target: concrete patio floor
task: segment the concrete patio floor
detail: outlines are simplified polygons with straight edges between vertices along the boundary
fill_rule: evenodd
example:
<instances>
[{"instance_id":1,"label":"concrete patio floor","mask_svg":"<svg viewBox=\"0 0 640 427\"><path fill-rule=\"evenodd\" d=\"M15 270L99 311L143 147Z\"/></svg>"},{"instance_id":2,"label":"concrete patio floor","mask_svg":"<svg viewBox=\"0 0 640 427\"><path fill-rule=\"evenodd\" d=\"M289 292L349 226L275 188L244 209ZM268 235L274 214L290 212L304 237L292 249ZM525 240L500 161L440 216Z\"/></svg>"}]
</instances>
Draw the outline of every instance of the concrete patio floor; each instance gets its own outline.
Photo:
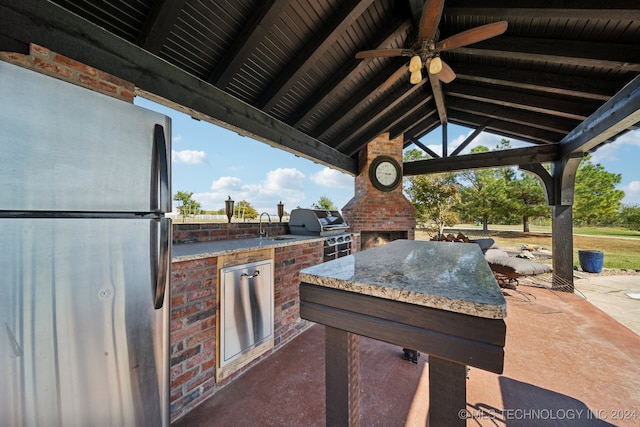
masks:
<instances>
[{"instance_id":1,"label":"concrete patio floor","mask_svg":"<svg viewBox=\"0 0 640 427\"><path fill-rule=\"evenodd\" d=\"M567 426L640 426L640 335L619 322L580 295L521 285L516 291L505 290L508 308L504 374L499 375L472 368L467 385L467 426ZM219 426L324 426L324 327L316 325L172 425L176 427ZM399 347L361 337L361 426L425 426L428 407L428 358L422 354L417 365L404 361ZM576 279L576 289L586 288Z\"/></svg>"}]
</instances>

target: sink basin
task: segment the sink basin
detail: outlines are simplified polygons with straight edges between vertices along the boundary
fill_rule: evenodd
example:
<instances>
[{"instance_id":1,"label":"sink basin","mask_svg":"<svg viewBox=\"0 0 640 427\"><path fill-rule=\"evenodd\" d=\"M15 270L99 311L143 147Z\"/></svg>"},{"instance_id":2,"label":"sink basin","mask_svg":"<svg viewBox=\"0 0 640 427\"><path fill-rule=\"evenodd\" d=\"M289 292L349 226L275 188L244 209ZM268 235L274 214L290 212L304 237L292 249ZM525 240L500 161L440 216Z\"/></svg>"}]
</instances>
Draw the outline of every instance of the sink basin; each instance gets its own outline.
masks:
<instances>
[{"instance_id":1,"label":"sink basin","mask_svg":"<svg viewBox=\"0 0 640 427\"><path fill-rule=\"evenodd\" d=\"M295 237L285 236L277 236L275 237L274 237L270 240L290 240L295 239Z\"/></svg>"}]
</instances>

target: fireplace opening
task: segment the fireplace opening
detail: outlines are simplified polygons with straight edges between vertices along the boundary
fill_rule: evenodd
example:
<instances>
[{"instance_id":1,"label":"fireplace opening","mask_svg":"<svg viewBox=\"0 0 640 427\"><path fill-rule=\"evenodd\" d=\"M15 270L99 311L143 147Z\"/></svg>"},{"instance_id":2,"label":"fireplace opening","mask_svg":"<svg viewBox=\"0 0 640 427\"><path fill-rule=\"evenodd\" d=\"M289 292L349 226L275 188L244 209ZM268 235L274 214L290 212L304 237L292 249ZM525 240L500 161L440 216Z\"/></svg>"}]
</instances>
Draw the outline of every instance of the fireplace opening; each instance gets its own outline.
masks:
<instances>
[{"instance_id":1,"label":"fireplace opening","mask_svg":"<svg viewBox=\"0 0 640 427\"><path fill-rule=\"evenodd\" d=\"M396 231L360 231L361 239L361 250L364 250L380 246L394 240L401 239L408 239L408 234L406 230L398 230Z\"/></svg>"}]
</instances>

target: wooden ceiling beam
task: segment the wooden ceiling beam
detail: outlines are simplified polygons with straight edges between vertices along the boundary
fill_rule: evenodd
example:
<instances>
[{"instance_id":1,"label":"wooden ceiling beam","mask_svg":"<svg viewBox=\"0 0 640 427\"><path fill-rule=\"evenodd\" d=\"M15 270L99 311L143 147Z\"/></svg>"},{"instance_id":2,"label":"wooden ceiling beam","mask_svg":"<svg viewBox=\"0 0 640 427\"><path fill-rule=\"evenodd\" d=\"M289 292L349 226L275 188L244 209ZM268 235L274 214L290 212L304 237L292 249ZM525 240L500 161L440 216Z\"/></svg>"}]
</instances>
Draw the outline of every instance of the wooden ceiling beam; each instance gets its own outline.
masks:
<instances>
[{"instance_id":1,"label":"wooden ceiling beam","mask_svg":"<svg viewBox=\"0 0 640 427\"><path fill-rule=\"evenodd\" d=\"M173 1L155 1L140 33L136 42L137 45L154 54L159 54L178 17L187 0L175 0Z\"/></svg>"},{"instance_id":2,"label":"wooden ceiling beam","mask_svg":"<svg viewBox=\"0 0 640 427\"><path fill-rule=\"evenodd\" d=\"M424 135L430 132L436 128L441 125L435 111L433 113L422 117L421 120L416 121L403 133L410 135ZM411 138L418 140L419 138Z\"/></svg>"},{"instance_id":3,"label":"wooden ceiling beam","mask_svg":"<svg viewBox=\"0 0 640 427\"><path fill-rule=\"evenodd\" d=\"M533 18L538 19L601 20L605 15L607 19L627 21L640 20L640 10L638 10L636 0L612 0L603 5L602 0L584 0L562 1L562 7L557 7L551 2L547 3L533 2L525 3L506 0L486 0L481 3L482 7L478 7L478 2L473 0L456 0L445 3L443 15L462 16L484 16L488 18L492 18L509 16L509 17L529 19Z\"/></svg>"},{"instance_id":4,"label":"wooden ceiling beam","mask_svg":"<svg viewBox=\"0 0 640 427\"><path fill-rule=\"evenodd\" d=\"M448 121L446 108L443 89L439 79L434 75L426 71L431 87L436 106L440 121L442 125L446 124Z\"/></svg>"},{"instance_id":5,"label":"wooden ceiling beam","mask_svg":"<svg viewBox=\"0 0 640 427\"><path fill-rule=\"evenodd\" d=\"M562 158L567 158L578 153L586 153L596 148L604 142L609 140L640 122L640 77L639 75L607 102L594 112L591 116L563 138L560 143Z\"/></svg>"},{"instance_id":6,"label":"wooden ceiling beam","mask_svg":"<svg viewBox=\"0 0 640 427\"><path fill-rule=\"evenodd\" d=\"M334 48L342 33L354 23L371 4L374 0L350 0L350 2L338 9L338 14L331 19L333 26L326 26L298 51L294 58L268 87L266 91L257 99L254 105L264 111L269 112L281 98L293 88L317 63L322 56L329 50Z\"/></svg>"},{"instance_id":7,"label":"wooden ceiling beam","mask_svg":"<svg viewBox=\"0 0 640 427\"><path fill-rule=\"evenodd\" d=\"M471 142L473 142L477 136L485 130L486 126L487 125L483 125L476 128L450 155L451 157L459 155Z\"/></svg>"},{"instance_id":8,"label":"wooden ceiling beam","mask_svg":"<svg viewBox=\"0 0 640 427\"><path fill-rule=\"evenodd\" d=\"M504 150L496 150L488 152L459 155L454 157L438 158L414 161L403 163L403 176L410 176L475 169L516 166L521 164L544 163L548 163L559 159L559 149L558 144L548 144L539 146Z\"/></svg>"},{"instance_id":9,"label":"wooden ceiling beam","mask_svg":"<svg viewBox=\"0 0 640 427\"><path fill-rule=\"evenodd\" d=\"M452 113L450 117L450 122L458 124L462 123L470 127L476 127L486 124L485 131L490 132L505 134L511 133L511 137L525 141L540 144L556 143L559 142L563 134L548 131L540 129L524 124L518 124L501 120L494 119L488 122L484 121L478 116L471 114L459 112Z\"/></svg>"},{"instance_id":10,"label":"wooden ceiling beam","mask_svg":"<svg viewBox=\"0 0 640 427\"><path fill-rule=\"evenodd\" d=\"M425 81L412 86L408 91L399 94L395 97L389 97L379 100L376 106L370 109L353 122L344 132L346 136L334 148L347 152L352 151L346 148L352 146L354 140L362 140L361 136L364 132L367 136L363 137L368 139L364 144L387 130L388 126L394 121L393 118L387 117L385 121L385 116L392 112L409 97L416 92L423 92L419 89L423 88ZM356 144L359 150L362 143Z\"/></svg>"},{"instance_id":11,"label":"wooden ceiling beam","mask_svg":"<svg viewBox=\"0 0 640 427\"><path fill-rule=\"evenodd\" d=\"M207 79L208 82L224 90L242 66L246 58L243 54L253 51L262 41L271 28L278 20L283 9L289 4L290 0L265 0L259 2L252 16L247 22L241 35L235 38L233 43L226 51L224 56L215 67Z\"/></svg>"},{"instance_id":12,"label":"wooden ceiling beam","mask_svg":"<svg viewBox=\"0 0 640 427\"><path fill-rule=\"evenodd\" d=\"M426 153L432 158L440 158L441 156L436 153L417 139L414 139L410 141Z\"/></svg>"},{"instance_id":13,"label":"wooden ceiling beam","mask_svg":"<svg viewBox=\"0 0 640 427\"><path fill-rule=\"evenodd\" d=\"M339 93L343 93L356 77L365 71L368 66L366 61L356 61L347 63L311 95L307 98L306 102L297 109L297 115L290 117L287 121L292 124L295 128L301 128L318 110L322 106ZM404 38L412 26L409 20L404 20L394 25L391 21L387 27L388 29L378 41L369 48L374 49L382 49L387 48L393 43L397 43L398 39Z\"/></svg>"},{"instance_id":14,"label":"wooden ceiling beam","mask_svg":"<svg viewBox=\"0 0 640 427\"><path fill-rule=\"evenodd\" d=\"M368 82L349 97L347 101L334 110L331 115L324 119L317 127L316 131L311 132L312 136L320 140L324 140L333 128L344 122L353 120L354 112L364 105L372 102L372 98L381 97L381 93L380 88L386 81L398 68L394 66L392 67L387 67L377 74ZM404 58L394 58L394 63L397 64L404 62ZM341 138L349 136L342 134Z\"/></svg>"},{"instance_id":15,"label":"wooden ceiling beam","mask_svg":"<svg viewBox=\"0 0 640 427\"><path fill-rule=\"evenodd\" d=\"M434 109L428 110L425 107L433 98L432 94L424 97L413 105L405 105L404 110L396 113L393 119L384 129L385 132L390 130L407 119L410 116L414 114L424 107L425 112L430 111L433 113L436 111Z\"/></svg>"},{"instance_id":16,"label":"wooden ceiling beam","mask_svg":"<svg viewBox=\"0 0 640 427\"><path fill-rule=\"evenodd\" d=\"M434 122L440 124L435 105L434 108L424 108L424 111L417 110L414 114L408 116L397 124L389 129L390 139L394 139L401 135L408 139L420 138L421 133L410 133L410 129L414 128L415 124L427 119L431 122Z\"/></svg>"},{"instance_id":17,"label":"wooden ceiling beam","mask_svg":"<svg viewBox=\"0 0 640 427\"><path fill-rule=\"evenodd\" d=\"M629 44L624 44L547 39L535 39L516 37L502 36L461 48L452 49L451 52L488 58L492 58L527 61L565 65L573 65L583 67L593 67L624 72L629 71L640 72L640 56L637 49L633 49Z\"/></svg>"},{"instance_id":18,"label":"wooden ceiling beam","mask_svg":"<svg viewBox=\"0 0 640 427\"><path fill-rule=\"evenodd\" d=\"M0 34L24 43L36 43L63 55L133 83L137 88L189 109L199 112L211 122L244 135L257 139L275 147L353 175L358 172L356 160L285 124L213 86L183 71L134 44L112 34L100 27L82 19L54 3L31 0L3 0L0 6Z\"/></svg>"},{"instance_id":19,"label":"wooden ceiling beam","mask_svg":"<svg viewBox=\"0 0 640 427\"><path fill-rule=\"evenodd\" d=\"M549 96L534 95L530 93L509 91L493 88L488 88L471 85L466 85L460 82L455 82L448 85L446 89L447 96L455 97L493 104L561 117L582 121L600 104L586 101L578 102L567 99L550 98Z\"/></svg>"},{"instance_id":20,"label":"wooden ceiling beam","mask_svg":"<svg viewBox=\"0 0 640 427\"><path fill-rule=\"evenodd\" d=\"M495 85L505 89L510 88L521 90L528 90L543 93L602 101L608 100L619 88L619 83L606 79L595 80L573 75L526 70L520 70L512 68L507 69L503 67L478 66L467 63L456 63L454 67L458 81L465 80L490 85Z\"/></svg>"},{"instance_id":21,"label":"wooden ceiling beam","mask_svg":"<svg viewBox=\"0 0 640 427\"><path fill-rule=\"evenodd\" d=\"M565 134L569 132L577 126L580 122L580 120L570 119L531 112L527 112L520 109L511 108L499 105L461 98L451 97L448 103L449 110L453 115L455 111L459 111L488 119L493 119L506 121L518 124L530 126L534 128Z\"/></svg>"}]
</instances>

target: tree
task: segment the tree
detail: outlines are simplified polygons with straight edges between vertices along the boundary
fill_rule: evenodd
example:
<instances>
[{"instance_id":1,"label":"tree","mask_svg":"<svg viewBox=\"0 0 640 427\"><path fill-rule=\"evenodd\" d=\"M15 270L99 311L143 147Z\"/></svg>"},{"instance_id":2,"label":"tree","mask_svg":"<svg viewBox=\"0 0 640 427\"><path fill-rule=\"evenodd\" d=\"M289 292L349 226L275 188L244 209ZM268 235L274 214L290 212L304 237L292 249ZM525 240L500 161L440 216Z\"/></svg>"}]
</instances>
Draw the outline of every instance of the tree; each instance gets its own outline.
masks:
<instances>
[{"instance_id":1,"label":"tree","mask_svg":"<svg viewBox=\"0 0 640 427\"><path fill-rule=\"evenodd\" d=\"M588 155L582 162L576 174L574 196L574 202L573 209L574 221L578 224L596 225L597 224L611 224L616 215L616 212L620 210L624 192L615 188L621 181L621 175L613 173L607 172L600 163L593 164Z\"/></svg>"},{"instance_id":2,"label":"tree","mask_svg":"<svg viewBox=\"0 0 640 427\"><path fill-rule=\"evenodd\" d=\"M461 203L459 209L467 215L472 215L478 218L482 218L483 228L483 232L488 232L488 222L490 217L499 215L499 213L504 211L504 207L507 203L507 194L505 181L502 177L500 172L495 169L482 169L461 172L459 175L463 184L465 182L469 184L468 186L463 186L461 190ZM470 151L473 153L489 151L487 147L481 146L477 146Z\"/></svg>"},{"instance_id":3,"label":"tree","mask_svg":"<svg viewBox=\"0 0 640 427\"><path fill-rule=\"evenodd\" d=\"M426 228L432 223L437 226L439 235L443 234L444 226L453 226L460 220L452 208L460 201L460 193L455 173L440 173L414 176L405 178L404 191L411 201L416 211L416 222L419 227ZM412 161L431 158L420 150L411 149L404 152L403 161Z\"/></svg>"},{"instance_id":4,"label":"tree","mask_svg":"<svg viewBox=\"0 0 640 427\"><path fill-rule=\"evenodd\" d=\"M253 219L257 218L259 214L251 205L248 201L242 200L237 203L235 207L235 215L237 218L248 219Z\"/></svg>"},{"instance_id":5,"label":"tree","mask_svg":"<svg viewBox=\"0 0 640 427\"><path fill-rule=\"evenodd\" d=\"M424 154L421 150L413 148L406 151L403 155L403 161L406 162L419 160L431 158L431 156Z\"/></svg>"},{"instance_id":6,"label":"tree","mask_svg":"<svg viewBox=\"0 0 640 427\"><path fill-rule=\"evenodd\" d=\"M509 210L514 214L518 215L522 218L523 232L529 232L529 217L536 217L545 216L550 214L550 208L546 203L545 195L540 183L535 177L525 172L519 179L514 179L507 183L507 190L509 198Z\"/></svg>"},{"instance_id":7,"label":"tree","mask_svg":"<svg viewBox=\"0 0 640 427\"><path fill-rule=\"evenodd\" d=\"M640 230L640 205L626 205L621 208L620 214L620 220L623 226L635 230Z\"/></svg>"},{"instance_id":8,"label":"tree","mask_svg":"<svg viewBox=\"0 0 640 427\"><path fill-rule=\"evenodd\" d=\"M405 190L416 210L416 221L419 226L425 228L432 222L438 227L438 235L442 235L445 226L452 226L458 223L458 217L452 209L454 205L460 201L460 192L454 174L450 173L432 174L415 176L408 178L409 184Z\"/></svg>"},{"instance_id":9,"label":"tree","mask_svg":"<svg viewBox=\"0 0 640 427\"><path fill-rule=\"evenodd\" d=\"M317 203L313 203L312 206L313 209L332 210L336 210L336 208L332 200L327 197L328 196L322 195L319 199Z\"/></svg>"},{"instance_id":10,"label":"tree","mask_svg":"<svg viewBox=\"0 0 640 427\"><path fill-rule=\"evenodd\" d=\"M180 215L184 218L191 216L197 215L200 211L201 207L200 203L193 199L192 198L193 192L178 191L173 198L174 201L179 201L182 203L177 208Z\"/></svg>"}]
</instances>

